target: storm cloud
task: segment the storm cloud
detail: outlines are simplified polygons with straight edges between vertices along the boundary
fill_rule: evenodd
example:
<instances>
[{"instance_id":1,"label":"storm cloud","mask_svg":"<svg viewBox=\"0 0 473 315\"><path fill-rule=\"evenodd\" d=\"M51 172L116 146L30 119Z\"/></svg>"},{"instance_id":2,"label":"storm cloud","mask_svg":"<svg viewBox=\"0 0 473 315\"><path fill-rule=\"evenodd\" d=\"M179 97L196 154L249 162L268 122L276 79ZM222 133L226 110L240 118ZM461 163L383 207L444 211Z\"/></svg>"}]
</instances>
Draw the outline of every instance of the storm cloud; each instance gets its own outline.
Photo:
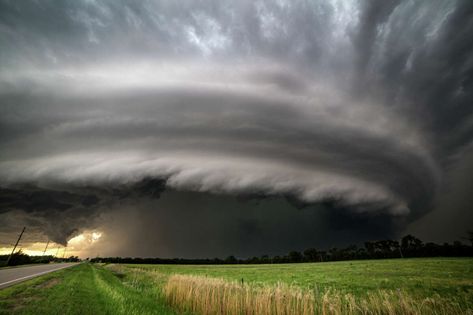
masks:
<instances>
[{"instance_id":1,"label":"storm cloud","mask_svg":"<svg viewBox=\"0 0 473 315\"><path fill-rule=\"evenodd\" d=\"M312 244L326 246L378 237L396 237L411 225L428 238L434 238L437 225L423 219L439 212L442 217L461 217L457 213L469 213L467 197L458 184L471 181L472 174L459 174L458 169L471 170L473 75L473 7L471 1L322 1L149 1L144 3L108 1L0 1L0 205L0 216L13 222L9 226L31 225L53 240L65 244L70 237L86 229L100 228L124 247L115 247L109 254L164 255L255 255L266 248L272 254ZM451 201L451 186L455 190L455 214L444 210ZM136 245L143 232L149 236L144 244ZM459 236L452 231L443 235L446 240Z\"/></svg>"}]
</instances>

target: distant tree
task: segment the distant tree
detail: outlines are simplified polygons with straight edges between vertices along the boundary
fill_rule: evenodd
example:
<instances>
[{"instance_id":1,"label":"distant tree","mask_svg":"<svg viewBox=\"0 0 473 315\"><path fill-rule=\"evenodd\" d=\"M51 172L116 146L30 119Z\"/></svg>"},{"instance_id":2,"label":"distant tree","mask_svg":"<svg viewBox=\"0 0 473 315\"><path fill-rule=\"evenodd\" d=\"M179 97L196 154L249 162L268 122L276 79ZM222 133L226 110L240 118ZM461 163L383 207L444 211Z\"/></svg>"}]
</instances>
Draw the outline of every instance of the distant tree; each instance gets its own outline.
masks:
<instances>
[{"instance_id":1,"label":"distant tree","mask_svg":"<svg viewBox=\"0 0 473 315\"><path fill-rule=\"evenodd\" d=\"M411 235L407 235L402 238L401 243L401 247L404 254L413 257L417 257L422 256L421 249L422 251L423 246L423 242L419 239Z\"/></svg>"},{"instance_id":2,"label":"distant tree","mask_svg":"<svg viewBox=\"0 0 473 315\"><path fill-rule=\"evenodd\" d=\"M357 257L357 255L358 249L356 245L351 245L346 248L340 251L340 255L343 260L347 260L356 259Z\"/></svg>"},{"instance_id":3,"label":"distant tree","mask_svg":"<svg viewBox=\"0 0 473 315\"><path fill-rule=\"evenodd\" d=\"M224 263L231 264L235 264L239 261L234 257L236 256L228 256L224 261L226 262Z\"/></svg>"},{"instance_id":4,"label":"distant tree","mask_svg":"<svg viewBox=\"0 0 473 315\"><path fill-rule=\"evenodd\" d=\"M270 255L265 255L267 254L263 255L260 258L261 263L267 264L268 263L272 263L272 259L268 256Z\"/></svg>"},{"instance_id":5,"label":"distant tree","mask_svg":"<svg viewBox=\"0 0 473 315\"><path fill-rule=\"evenodd\" d=\"M301 253L297 251L292 251L288 253L289 262L301 262L303 257Z\"/></svg>"},{"instance_id":6,"label":"distant tree","mask_svg":"<svg viewBox=\"0 0 473 315\"><path fill-rule=\"evenodd\" d=\"M375 258L376 252L376 247L375 242L369 241L368 241L364 243L365 249L366 247L366 252L367 252L370 258Z\"/></svg>"},{"instance_id":7,"label":"distant tree","mask_svg":"<svg viewBox=\"0 0 473 315\"><path fill-rule=\"evenodd\" d=\"M319 260L318 255L318 251L314 248L310 248L308 249L307 249L303 252L305 261L314 262Z\"/></svg>"},{"instance_id":8,"label":"distant tree","mask_svg":"<svg viewBox=\"0 0 473 315\"><path fill-rule=\"evenodd\" d=\"M368 258L368 255L365 248L358 248L356 252L356 259L364 259Z\"/></svg>"},{"instance_id":9,"label":"distant tree","mask_svg":"<svg viewBox=\"0 0 473 315\"><path fill-rule=\"evenodd\" d=\"M280 263L282 262L282 258L279 256L277 255L273 257L272 262L275 263Z\"/></svg>"},{"instance_id":10,"label":"distant tree","mask_svg":"<svg viewBox=\"0 0 473 315\"><path fill-rule=\"evenodd\" d=\"M398 254L399 244L397 241L389 240L380 240L382 241L378 241L374 242L375 249L377 257L380 258L389 258L396 257L400 256Z\"/></svg>"},{"instance_id":11,"label":"distant tree","mask_svg":"<svg viewBox=\"0 0 473 315\"><path fill-rule=\"evenodd\" d=\"M426 243L423 248L423 256L433 257L440 256L442 255L441 246L437 244L429 242L430 243Z\"/></svg>"},{"instance_id":12,"label":"distant tree","mask_svg":"<svg viewBox=\"0 0 473 315\"><path fill-rule=\"evenodd\" d=\"M409 235L404 236L401 241L401 244L402 248L407 248L405 249L412 248L418 248L422 246L422 241L419 239L409 234Z\"/></svg>"},{"instance_id":13,"label":"distant tree","mask_svg":"<svg viewBox=\"0 0 473 315\"><path fill-rule=\"evenodd\" d=\"M248 261L250 263L255 264L259 264L261 263L260 258L255 256L255 257L250 258Z\"/></svg>"},{"instance_id":14,"label":"distant tree","mask_svg":"<svg viewBox=\"0 0 473 315\"><path fill-rule=\"evenodd\" d=\"M13 254L9 262L10 267L11 266L28 264L32 263L31 257L28 255L23 253L21 249L19 251Z\"/></svg>"},{"instance_id":15,"label":"distant tree","mask_svg":"<svg viewBox=\"0 0 473 315\"><path fill-rule=\"evenodd\" d=\"M70 262L79 262L80 260L78 256L71 256L65 261Z\"/></svg>"}]
</instances>

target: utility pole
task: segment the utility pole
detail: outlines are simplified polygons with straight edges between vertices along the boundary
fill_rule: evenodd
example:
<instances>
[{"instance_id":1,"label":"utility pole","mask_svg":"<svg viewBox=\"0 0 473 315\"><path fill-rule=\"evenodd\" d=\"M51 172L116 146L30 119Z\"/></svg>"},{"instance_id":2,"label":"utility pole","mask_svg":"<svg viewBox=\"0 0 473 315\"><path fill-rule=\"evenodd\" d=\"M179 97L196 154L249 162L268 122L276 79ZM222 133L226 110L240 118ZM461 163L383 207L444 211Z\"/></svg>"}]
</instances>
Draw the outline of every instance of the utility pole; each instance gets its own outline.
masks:
<instances>
[{"instance_id":1,"label":"utility pole","mask_svg":"<svg viewBox=\"0 0 473 315\"><path fill-rule=\"evenodd\" d=\"M62 258L64 259L66 253L67 247L67 245L64 249L63 257Z\"/></svg>"},{"instance_id":2,"label":"utility pole","mask_svg":"<svg viewBox=\"0 0 473 315\"><path fill-rule=\"evenodd\" d=\"M15 250L18 245L21 238L26 228L27 227L24 227L18 238L18 239L8 259L6 264L8 265L10 261L13 254L14 254Z\"/></svg>"},{"instance_id":3,"label":"utility pole","mask_svg":"<svg viewBox=\"0 0 473 315\"><path fill-rule=\"evenodd\" d=\"M46 246L43 252L42 256L44 256L49 244L49 238L46 245Z\"/></svg>"}]
</instances>

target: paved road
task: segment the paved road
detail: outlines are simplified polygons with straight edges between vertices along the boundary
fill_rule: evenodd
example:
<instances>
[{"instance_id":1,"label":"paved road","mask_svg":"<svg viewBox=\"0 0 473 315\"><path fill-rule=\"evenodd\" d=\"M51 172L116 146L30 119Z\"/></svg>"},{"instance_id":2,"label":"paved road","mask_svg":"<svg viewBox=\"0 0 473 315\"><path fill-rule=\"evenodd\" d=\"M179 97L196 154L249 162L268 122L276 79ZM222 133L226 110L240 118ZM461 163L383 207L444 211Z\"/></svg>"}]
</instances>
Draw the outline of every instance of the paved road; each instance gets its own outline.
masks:
<instances>
[{"instance_id":1,"label":"paved road","mask_svg":"<svg viewBox=\"0 0 473 315\"><path fill-rule=\"evenodd\" d=\"M55 264L49 264L29 266L20 267L12 268L0 269L0 289L4 288L23 281L54 271L66 268L71 267L79 263L57 263Z\"/></svg>"}]
</instances>

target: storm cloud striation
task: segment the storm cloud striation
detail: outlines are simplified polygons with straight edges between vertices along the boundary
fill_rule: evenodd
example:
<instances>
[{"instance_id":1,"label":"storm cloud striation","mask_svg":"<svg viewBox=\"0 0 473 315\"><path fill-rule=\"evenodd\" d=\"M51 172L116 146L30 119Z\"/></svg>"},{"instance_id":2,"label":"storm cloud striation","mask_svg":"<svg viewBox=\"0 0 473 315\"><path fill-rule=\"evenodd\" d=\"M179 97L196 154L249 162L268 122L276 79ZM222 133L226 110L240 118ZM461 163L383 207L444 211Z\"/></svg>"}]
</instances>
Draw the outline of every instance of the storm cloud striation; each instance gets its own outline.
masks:
<instances>
[{"instance_id":1,"label":"storm cloud striation","mask_svg":"<svg viewBox=\"0 0 473 315\"><path fill-rule=\"evenodd\" d=\"M109 243L104 251L110 254L186 256L277 253L312 245L327 246L372 238L395 237L410 228L432 239L450 240L470 227L463 222L472 215L468 206L471 196L460 188L473 178L472 172L459 174L458 169L471 169L473 76L473 6L470 1L352 1L149 1L144 3L108 1L0 1L0 195L1 217L10 222L2 233L10 236L15 227L27 224L60 244L86 229L99 229L120 245ZM431 215L451 218L451 225L438 233L438 224L428 219ZM463 225L454 230L456 216Z\"/></svg>"}]
</instances>

